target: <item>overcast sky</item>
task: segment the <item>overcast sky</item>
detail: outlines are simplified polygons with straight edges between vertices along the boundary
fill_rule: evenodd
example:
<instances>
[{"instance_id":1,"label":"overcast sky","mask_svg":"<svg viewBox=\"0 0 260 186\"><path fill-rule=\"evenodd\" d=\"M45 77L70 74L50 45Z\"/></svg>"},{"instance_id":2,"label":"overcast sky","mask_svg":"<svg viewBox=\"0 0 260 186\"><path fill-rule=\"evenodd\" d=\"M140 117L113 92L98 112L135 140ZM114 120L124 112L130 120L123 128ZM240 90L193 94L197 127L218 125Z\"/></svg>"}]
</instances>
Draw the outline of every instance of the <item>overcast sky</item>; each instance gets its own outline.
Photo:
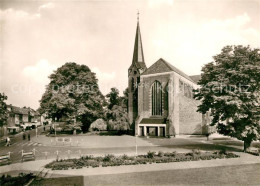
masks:
<instances>
[{"instance_id":1,"label":"overcast sky","mask_svg":"<svg viewBox=\"0 0 260 186\"><path fill-rule=\"evenodd\" d=\"M153 0L142 1L124 0L119 1L113 0L106 1L60 0L53 1L27 0L0 0L0 7L0 92L4 92L8 97L7 103L19 106L29 106L36 109L39 105L39 100L46 86L49 82L48 76L57 68L67 62L74 62L87 65L97 74L101 91L105 94L114 86L122 92L127 86L127 69L131 65L137 19L137 9L140 13L140 23L145 61L148 67L160 58L164 59L189 75L200 74L201 67L212 60L212 56L218 54L225 45L249 45L255 48L260 48L260 1L252 0Z\"/></svg>"}]
</instances>

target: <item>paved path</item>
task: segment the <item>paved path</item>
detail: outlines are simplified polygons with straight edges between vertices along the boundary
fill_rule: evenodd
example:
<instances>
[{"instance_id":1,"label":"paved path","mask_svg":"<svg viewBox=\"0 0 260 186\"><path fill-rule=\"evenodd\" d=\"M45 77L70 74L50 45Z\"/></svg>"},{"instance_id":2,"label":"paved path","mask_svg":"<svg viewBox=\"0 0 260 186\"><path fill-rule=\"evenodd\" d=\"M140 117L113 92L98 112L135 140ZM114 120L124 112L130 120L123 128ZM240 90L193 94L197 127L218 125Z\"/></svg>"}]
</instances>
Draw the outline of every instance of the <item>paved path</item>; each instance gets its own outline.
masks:
<instances>
[{"instance_id":1,"label":"paved path","mask_svg":"<svg viewBox=\"0 0 260 186\"><path fill-rule=\"evenodd\" d=\"M69 135L60 135L56 137L47 137L44 135L40 135L36 138L32 138L34 142L40 143L46 146L64 146L68 145L73 147L90 148L115 148L128 147L132 147L136 145L141 146L157 146L148 141L144 140L141 138L128 135L116 136L102 136L94 135L90 136L84 135L75 135L77 136ZM70 139L71 141L72 142L67 142L57 141L57 139L63 140L65 139L69 141Z\"/></svg>"}]
</instances>

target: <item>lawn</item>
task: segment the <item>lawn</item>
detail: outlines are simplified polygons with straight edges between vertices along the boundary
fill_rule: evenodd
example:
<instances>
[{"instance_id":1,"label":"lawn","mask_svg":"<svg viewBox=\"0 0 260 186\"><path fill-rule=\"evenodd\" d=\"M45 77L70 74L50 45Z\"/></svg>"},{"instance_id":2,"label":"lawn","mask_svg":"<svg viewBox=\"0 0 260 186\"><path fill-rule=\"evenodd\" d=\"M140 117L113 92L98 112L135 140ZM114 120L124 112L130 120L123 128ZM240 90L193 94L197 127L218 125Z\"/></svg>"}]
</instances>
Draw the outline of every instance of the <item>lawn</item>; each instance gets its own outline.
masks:
<instances>
[{"instance_id":1,"label":"lawn","mask_svg":"<svg viewBox=\"0 0 260 186\"><path fill-rule=\"evenodd\" d=\"M202 168L186 169L174 170L160 171L144 172L132 173L116 174L92 176L88 176L84 177L84 184L87 185L260 185L260 164L252 164L250 165L228 166L220 167Z\"/></svg>"}]
</instances>

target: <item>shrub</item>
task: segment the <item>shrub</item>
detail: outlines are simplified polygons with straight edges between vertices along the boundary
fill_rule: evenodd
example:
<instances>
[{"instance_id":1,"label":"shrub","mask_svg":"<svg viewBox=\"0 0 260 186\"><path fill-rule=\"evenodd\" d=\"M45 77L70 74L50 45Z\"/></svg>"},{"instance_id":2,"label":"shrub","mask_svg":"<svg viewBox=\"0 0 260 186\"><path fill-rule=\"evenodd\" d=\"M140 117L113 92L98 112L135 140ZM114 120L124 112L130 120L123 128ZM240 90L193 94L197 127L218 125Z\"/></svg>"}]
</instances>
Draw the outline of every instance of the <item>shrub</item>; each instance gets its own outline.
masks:
<instances>
[{"instance_id":1,"label":"shrub","mask_svg":"<svg viewBox=\"0 0 260 186\"><path fill-rule=\"evenodd\" d=\"M185 156L194 156L194 153L190 152L188 153L186 153Z\"/></svg>"},{"instance_id":2,"label":"shrub","mask_svg":"<svg viewBox=\"0 0 260 186\"><path fill-rule=\"evenodd\" d=\"M202 152L198 149L193 149L192 152L194 155L200 155L201 153Z\"/></svg>"},{"instance_id":3,"label":"shrub","mask_svg":"<svg viewBox=\"0 0 260 186\"><path fill-rule=\"evenodd\" d=\"M147 151L147 158L152 158L150 159L154 158L154 157L156 153L154 152L149 151L148 153Z\"/></svg>"},{"instance_id":4,"label":"shrub","mask_svg":"<svg viewBox=\"0 0 260 186\"><path fill-rule=\"evenodd\" d=\"M110 162L114 157L114 155L110 154L109 154L105 155L105 157L103 159L104 162Z\"/></svg>"},{"instance_id":5,"label":"shrub","mask_svg":"<svg viewBox=\"0 0 260 186\"><path fill-rule=\"evenodd\" d=\"M219 154L227 154L226 148L222 148L219 152Z\"/></svg>"},{"instance_id":6,"label":"shrub","mask_svg":"<svg viewBox=\"0 0 260 186\"><path fill-rule=\"evenodd\" d=\"M93 159L93 156L91 155L87 155L83 157L82 158L82 159L89 160Z\"/></svg>"},{"instance_id":7,"label":"shrub","mask_svg":"<svg viewBox=\"0 0 260 186\"><path fill-rule=\"evenodd\" d=\"M125 153L122 157L123 160L128 160L129 158Z\"/></svg>"},{"instance_id":8,"label":"shrub","mask_svg":"<svg viewBox=\"0 0 260 186\"><path fill-rule=\"evenodd\" d=\"M159 151L157 155L160 157L163 157L164 155L165 154L161 151Z\"/></svg>"},{"instance_id":9,"label":"shrub","mask_svg":"<svg viewBox=\"0 0 260 186\"><path fill-rule=\"evenodd\" d=\"M174 152L168 152L164 153L164 156L171 157L175 157L177 153L175 152L177 151L172 151Z\"/></svg>"}]
</instances>

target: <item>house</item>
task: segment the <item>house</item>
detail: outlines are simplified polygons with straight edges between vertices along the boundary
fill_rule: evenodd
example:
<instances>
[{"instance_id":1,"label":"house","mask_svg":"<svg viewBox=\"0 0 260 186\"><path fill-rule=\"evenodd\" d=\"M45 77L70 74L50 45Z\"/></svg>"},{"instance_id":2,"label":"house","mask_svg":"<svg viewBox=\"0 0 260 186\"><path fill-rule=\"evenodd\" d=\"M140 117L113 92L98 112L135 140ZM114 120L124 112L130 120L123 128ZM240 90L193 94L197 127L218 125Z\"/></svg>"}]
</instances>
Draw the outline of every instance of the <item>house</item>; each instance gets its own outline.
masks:
<instances>
[{"instance_id":1,"label":"house","mask_svg":"<svg viewBox=\"0 0 260 186\"><path fill-rule=\"evenodd\" d=\"M200 75L193 76L189 76L165 60L161 58L148 68L146 67L143 50L139 21L137 23L133 57L132 63L128 70L128 87L129 91L128 110L129 121L135 129L135 134L139 136L177 136L181 134L203 134L207 133L206 128L207 117L197 112L197 107L200 103L200 101L193 99L193 90L200 87L196 84L200 78Z\"/></svg>"},{"instance_id":2,"label":"house","mask_svg":"<svg viewBox=\"0 0 260 186\"><path fill-rule=\"evenodd\" d=\"M32 123L30 122L36 123L41 121L41 116L38 112L34 110L29 107L19 107L11 105L7 105L8 112L9 116L7 120L7 123L6 127L9 133L10 132L19 132L21 125L27 123Z\"/></svg>"}]
</instances>

